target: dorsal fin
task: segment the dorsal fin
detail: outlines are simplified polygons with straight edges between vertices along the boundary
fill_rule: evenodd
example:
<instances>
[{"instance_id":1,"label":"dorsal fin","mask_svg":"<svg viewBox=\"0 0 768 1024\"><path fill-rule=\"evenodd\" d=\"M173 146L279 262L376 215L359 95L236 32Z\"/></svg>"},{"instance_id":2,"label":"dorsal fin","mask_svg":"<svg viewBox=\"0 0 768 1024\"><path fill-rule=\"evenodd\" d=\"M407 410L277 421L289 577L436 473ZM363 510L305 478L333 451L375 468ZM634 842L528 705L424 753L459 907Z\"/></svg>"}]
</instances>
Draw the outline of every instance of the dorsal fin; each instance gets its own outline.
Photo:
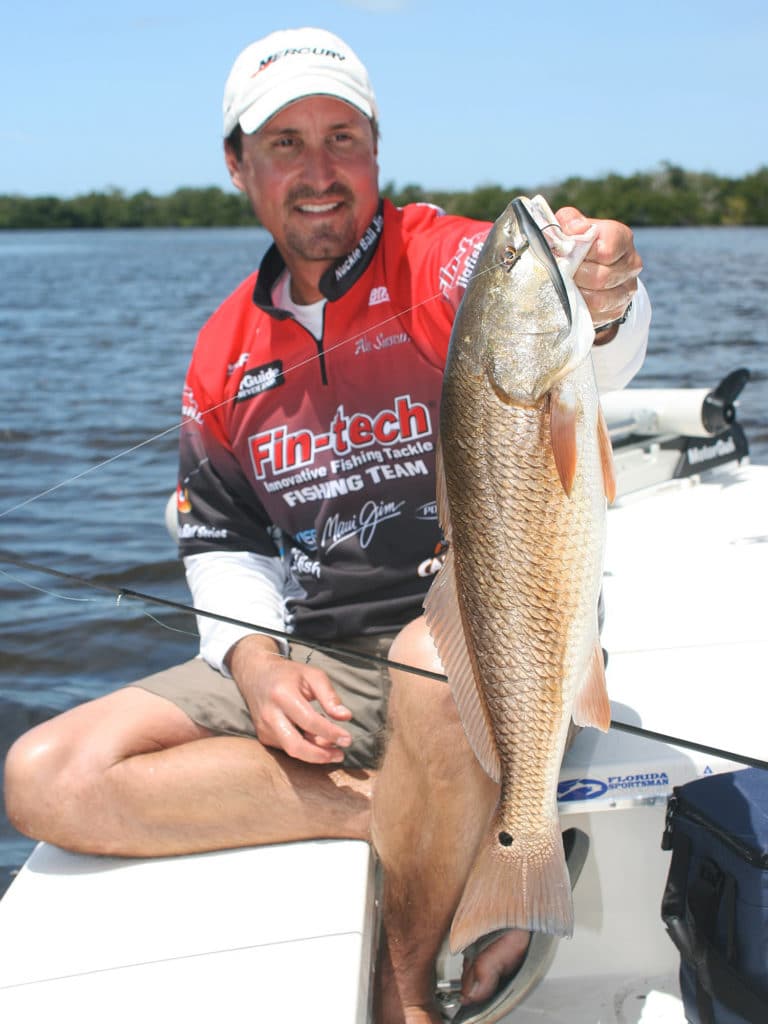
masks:
<instances>
[{"instance_id":1,"label":"dorsal fin","mask_svg":"<svg viewBox=\"0 0 768 1024\"><path fill-rule=\"evenodd\" d=\"M453 551L450 545L451 527L441 450L438 443L437 456L437 498L441 524L449 546L445 560L428 593L424 603L426 622L446 673L462 724L468 740L479 762L490 778L499 783L501 775L501 765L486 704L480 694L473 665L465 638L464 627L456 581Z\"/></svg>"}]
</instances>

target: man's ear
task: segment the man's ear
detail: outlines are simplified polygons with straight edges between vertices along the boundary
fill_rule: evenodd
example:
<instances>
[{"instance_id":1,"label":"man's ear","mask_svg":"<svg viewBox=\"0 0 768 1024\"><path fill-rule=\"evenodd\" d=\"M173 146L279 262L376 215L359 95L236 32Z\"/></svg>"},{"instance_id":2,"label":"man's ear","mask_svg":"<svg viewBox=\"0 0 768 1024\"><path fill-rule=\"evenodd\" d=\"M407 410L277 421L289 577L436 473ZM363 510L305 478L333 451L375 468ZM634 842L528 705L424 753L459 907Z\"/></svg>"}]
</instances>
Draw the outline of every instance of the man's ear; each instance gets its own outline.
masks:
<instances>
[{"instance_id":1,"label":"man's ear","mask_svg":"<svg viewBox=\"0 0 768 1024\"><path fill-rule=\"evenodd\" d=\"M245 192L240 173L240 162L234 149L227 139L224 142L224 152L225 162L232 181L236 188Z\"/></svg>"}]
</instances>

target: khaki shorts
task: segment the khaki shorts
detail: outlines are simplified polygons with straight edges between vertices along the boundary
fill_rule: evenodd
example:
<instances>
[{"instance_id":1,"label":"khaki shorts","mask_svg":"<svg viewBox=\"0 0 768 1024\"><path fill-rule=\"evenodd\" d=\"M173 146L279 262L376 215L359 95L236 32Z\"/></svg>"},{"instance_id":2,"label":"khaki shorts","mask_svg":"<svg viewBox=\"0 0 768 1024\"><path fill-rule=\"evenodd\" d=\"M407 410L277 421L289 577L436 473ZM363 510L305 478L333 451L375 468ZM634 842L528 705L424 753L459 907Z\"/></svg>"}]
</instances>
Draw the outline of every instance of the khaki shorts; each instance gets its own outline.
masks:
<instances>
[{"instance_id":1,"label":"khaki shorts","mask_svg":"<svg viewBox=\"0 0 768 1024\"><path fill-rule=\"evenodd\" d=\"M333 657L300 644L289 644L289 657L293 660L309 663L327 673L342 702L352 713L351 721L342 723L352 736L353 742L345 752L344 766L349 768L376 767L383 751L390 682L387 666L338 652ZM216 734L256 738L256 734L247 706L234 680L224 676L201 659L197 658L131 684L172 701L197 724ZM395 634L344 639L343 647L386 658Z\"/></svg>"}]
</instances>

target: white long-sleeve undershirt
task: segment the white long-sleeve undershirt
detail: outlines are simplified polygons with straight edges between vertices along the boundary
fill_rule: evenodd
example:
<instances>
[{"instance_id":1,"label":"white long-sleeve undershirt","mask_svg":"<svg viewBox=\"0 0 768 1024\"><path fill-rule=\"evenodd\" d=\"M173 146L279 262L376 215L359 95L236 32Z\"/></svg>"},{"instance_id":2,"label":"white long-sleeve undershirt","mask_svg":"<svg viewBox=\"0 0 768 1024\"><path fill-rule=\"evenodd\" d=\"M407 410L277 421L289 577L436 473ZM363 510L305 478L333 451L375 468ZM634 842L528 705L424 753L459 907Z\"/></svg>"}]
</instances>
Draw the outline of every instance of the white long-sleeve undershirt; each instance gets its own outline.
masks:
<instances>
[{"instance_id":1,"label":"white long-sleeve undershirt","mask_svg":"<svg viewBox=\"0 0 768 1024\"><path fill-rule=\"evenodd\" d=\"M285 579L282 559L241 551L215 551L186 556L184 560L187 580L196 608L237 619L253 625L242 626L198 615L197 622L200 639L200 656L214 668L229 676L224 660L231 647L245 636L259 632L259 627L281 631L285 629L284 600ZM276 640L284 654L288 644L283 640Z\"/></svg>"}]
</instances>

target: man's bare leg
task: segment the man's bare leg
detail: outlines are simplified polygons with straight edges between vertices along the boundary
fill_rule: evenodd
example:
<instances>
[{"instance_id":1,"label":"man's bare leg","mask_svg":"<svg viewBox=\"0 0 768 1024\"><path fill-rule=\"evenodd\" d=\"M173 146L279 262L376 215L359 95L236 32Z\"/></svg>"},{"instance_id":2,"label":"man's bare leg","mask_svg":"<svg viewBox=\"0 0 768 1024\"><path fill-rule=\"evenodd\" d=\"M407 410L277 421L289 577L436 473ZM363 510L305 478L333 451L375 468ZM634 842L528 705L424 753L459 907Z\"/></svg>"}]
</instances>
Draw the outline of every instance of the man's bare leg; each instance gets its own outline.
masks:
<instances>
[{"instance_id":1,"label":"man's bare leg","mask_svg":"<svg viewBox=\"0 0 768 1024\"><path fill-rule=\"evenodd\" d=\"M137 688L129 688L81 706L35 728L15 743L6 762L6 809L13 824L25 834L83 852L131 856L166 855L305 838L330 837L369 838L371 772L352 772L303 764L263 747L257 740L213 737L167 700ZM445 820L435 822L437 848L446 871L439 896L448 906L432 901L428 941L419 941L423 915L405 899L404 934L416 951L412 957L395 924L390 925L398 968L398 987L388 989L388 1004L398 1008L383 1020L437 1021L433 1009L411 1005L405 1019L400 987L406 1000L422 999L428 1008L433 990L433 962L464 879L449 898L451 875L460 850L473 844L453 835L446 807ZM404 743L399 763L394 742L390 777L381 792L382 820L394 814L394 829L386 829L397 841L399 823L416 800L421 823L419 767L428 748ZM485 998L495 987L495 978L513 969L517 950L504 951L507 936L480 955L466 979L465 993L473 979L483 982L473 1000ZM445 684L434 683L438 714L452 715L453 706ZM449 789L460 761L458 746L444 768L443 779ZM437 745L443 759L453 743L463 744L462 732ZM412 784L397 788L417 750ZM465 820L457 814L459 830L470 824L476 805L468 807ZM394 655L405 663L417 655L400 646ZM423 714L431 735L435 720L425 706ZM427 850L431 839L417 827L416 833ZM401 714L411 714L405 688ZM480 773L481 788L489 789L491 783ZM422 880L414 879L417 899ZM418 692L411 693L418 713ZM472 757L467 771L477 771ZM437 758L428 761L440 772Z\"/></svg>"},{"instance_id":2,"label":"man's bare leg","mask_svg":"<svg viewBox=\"0 0 768 1024\"><path fill-rule=\"evenodd\" d=\"M305 764L287 757L249 738L213 737L167 700L133 686L80 706L34 728L13 745L6 761L6 808L13 825L25 834L80 852L134 856L166 855L318 837L369 838L371 773Z\"/></svg>"},{"instance_id":3,"label":"man's bare leg","mask_svg":"<svg viewBox=\"0 0 768 1024\"><path fill-rule=\"evenodd\" d=\"M394 671L389 715L390 733L384 761L373 791L373 836L384 870L384 940L378 1008L379 1024L435 1024L441 1019L433 1002L435 987L434 963L457 904L476 849L496 801L499 790L480 767L466 741L448 688L444 683ZM410 624L395 641L390 653L391 660L441 672L440 664L422 618Z\"/></svg>"}]
</instances>

